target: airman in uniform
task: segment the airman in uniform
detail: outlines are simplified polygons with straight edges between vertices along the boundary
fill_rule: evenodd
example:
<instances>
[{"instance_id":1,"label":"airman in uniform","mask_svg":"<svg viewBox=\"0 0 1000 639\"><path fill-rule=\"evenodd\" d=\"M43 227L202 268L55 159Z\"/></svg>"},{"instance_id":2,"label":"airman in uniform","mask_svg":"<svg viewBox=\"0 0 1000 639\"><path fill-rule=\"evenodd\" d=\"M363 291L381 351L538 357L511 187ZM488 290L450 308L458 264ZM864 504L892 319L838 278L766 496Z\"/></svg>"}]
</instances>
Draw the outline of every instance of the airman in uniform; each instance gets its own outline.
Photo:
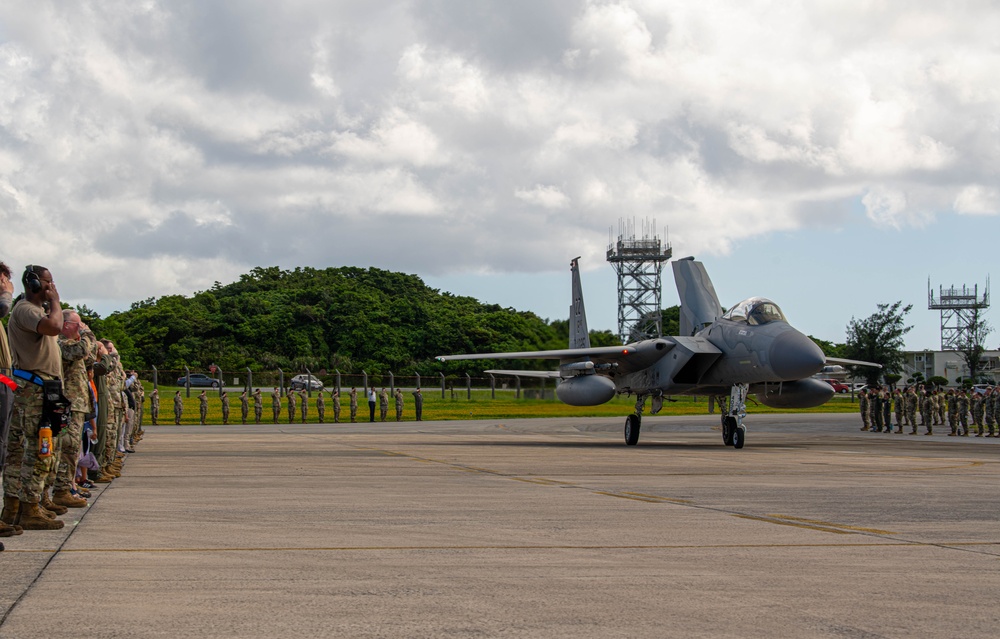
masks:
<instances>
[{"instance_id":1,"label":"airman in uniform","mask_svg":"<svg viewBox=\"0 0 1000 639\"><path fill-rule=\"evenodd\" d=\"M383 387L379 395L379 405L381 421L385 423L388 411L388 394L385 388Z\"/></svg>"},{"instance_id":2,"label":"airman in uniform","mask_svg":"<svg viewBox=\"0 0 1000 639\"><path fill-rule=\"evenodd\" d=\"M921 409L922 421L925 426L925 435L932 435L932 424L933 420L932 415L932 396L930 391L925 391L921 400ZM911 434L917 434L916 426L912 430Z\"/></svg>"},{"instance_id":3,"label":"airman in uniform","mask_svg":"<svg viewBox=\"0 0 1000 639\"><path fill-rule=\"evenodd\" d=\"M240 397L241 411L241 420L242 424L246 425L249 412L249 399L247 395L247 391L244 389L241 393Z\"/></svg>"},{"instance_id":4,"label":"airman in uniform","mask_svg":"<svg viewBox=\"0 0 1000 639\"><path fill-rule=\"evenodd\" d=\"M905 422L904 417L905 400L902 391L898 388L893 391L894 409L896 420L897 428L901 430Z\"/></svg>"},{"instance_id":5,"label":"airman in uniform","mask_svg":"<svg viewBox=\"0 0 1000 639\"><path fill-rule=\"evenodd\" d=\"M253 400L253 406L255 422L256 424L260 424L262 418L263 402L260 388L256 388L252 394Z\"/></svg>"},{"instance_id":6,"label":"airman in uniform","mask_svg":"<svg viewBox=\"0 0 1000 639\"><path fill-rule=\"evenodd\" d=\"M290 424L294 423L295 414L296 410L296 393L290 390L287 394L288 408L288 423Z\"/></svg>"},{"instance_id":7,"label":"airman in uniform","mask_svg":"<svg viewBox=\"0 0 1000 639\"><path fill-rule=\"evenodd\" d=\"M870 397L873 428L874 432L882 432L883 428L883 417L882 407L883 397L881 389L878 389L873 392L871 399Z\"/></svg>"},{"instance_id":8,"label":"airman in uniform","mask_svg":"<svg viewBox=\"0 0 1000 639\"><path fill-rule=\"evenodd\" d=\"M972 419L977 431L976 437L982 437L984 434L984 396L977 392L973 392L971 400L971 409Z\"/></svg>"},{"instance_id":9,"label":"airman in uniform","mask_svg":"<svg viewBox=\"0 0 1000 639\"><path fill-rule=\"evenodd\" d=\"M303 388L300 392L300 405L301 423L305 424L307 419L308 405L308 394L307 390Z\"/></svg>"},{"instance_id":10,"label":"airman in uniform","mask_svg":"<svg viewBox=\"0 0 1000 639\"><path fill-rule=\"evenodd\" d=\"M936 393L937 401L938 425L944 425L947 412L947 398L940 390Z\"/></svg>"},{"instance_id":11,"label":"airman in uniform","mask_svg":"<svg viewBox=\"0 0 1000 639\"><path fill-rule=\"evenodd\" d=\"M277 387L275 387L271 394L271 400L273 416L273 423L277 424L279 420L281 408L281 400L280 393Z\"/></svg>"},{"instance_id":12,"label":"airman in uniform","mask_svg":"<svg viewBox=\"0 0 1000 639\"><path fill-rule=\"evenodd\" d=\"M157 425L159 409L159 401L158 388L154 388L150 394L150 411L151 421L153 425Z\"/></svg>"},{"instance_id":13,"label":"airman in uniform","mask_svg":"<svg viewBox=\"0 0 1000 639\"><path fill-rule=\"evenodd\" d=\"M228 425L228 422L230 410L230 401L227 392L223 390L221 397L222 416L224 425Z\"/></svg>"},{"instance_id":14,"label":"airman in uniform","mask_svg":"<svg viewBox=\"0 0 1000 639\"><path fill-rule=\"evenodd\" d=\"M205 425L208 409L208 401L206 391L203 390L198 397L199 401L199 407L200 421L201 425Z\"/></svg>"},{"instance_id":15,"label":"airman in uniform","mask_svg":"<svg viewBox=\"0 0 1000 639\"><path fill-rule=\"evenodd\" d=\"M179 425L181 418L183 410L183 400L179 390L175 392L174 400L174 407L175 425Z\"/></svg>"},{"instance_id":16,"label":"airman in uniform","mask_svg":"<svg viewBox=\"0 0 1000 639\"><path fill-rule=\"evenodd\" d=\"M334 423L339 423L340 419L341 406L340 401L339 389L336 389L331 396L331 401L334 413Z\"/></svg>"},{"instance_id":17,"label":"airman in uniform","mask_svg":"<svg viewBox=\"0 0 1000 639\"><path fill-rule=\"evenodd\" d=\"M423 397L419 387L412 393L414 397L415 417L416 421L422 421L422 417Z\"/></svg>"},{"instance_id":18,"label":"airman in uniform","mask_svg":"<svg viewBox=\"0 0 1000 639\"><path fill-rule=\"evenodd\" d=\"M868 389L862 389L859 394L859 409L863 424L860 430L863 431L870 431L870 406L869 393Z\"/></svg>"},{"instance_id":19,"label":"airman in uniform","mask_svg":"<svg viewBox=\"0 0 1000 639\"><path fill-rule=\"evenodd\" d=\"M357 412L358 408L357 392L356 387L352 387L350 394L350 407L351 423L356 423Z\"/></svg>"},{"instance_id":20,"label":"airman in uniform","mask_svg":"<svg viewBox=\"0 0 1000 639\"><path fill-rule=\"evenodd\" d=\"M395 403L396 421L398 422L402 420L403 409L404 405L403 395L401 389L397 388L396 387L394 395Z\"/></svg>"},{"instance_id":21,"label":"airman in uniform","mask_svg":"<svg viewBox=\"0 0 1000 639\"><path fill-rule=\"evenodd\" d=\"M950 431L949 436L955 436L959 433L957 432L958 418L958 398L954 389L949 389L946 396L948 420L951 432Z\"/></svg>"},{"instance_id":22,"label":"airman in uniform","mask_svg":"<svg viewBox=\"0 0 1000 639\"><path fill-rule=\"evenodd\" d=\"M967 393L964 391L959 391L957 398L957 406L959 422L962 428L962 436L968 436L969 432L969 424L968 420L969 412L969 399Z\"/></svg>"},{"instance_id":23,"label":"airman in uniform","mask_svg":"<svg viewBox=\"0 0 1000 639\"><path fill-rule=\"evenodd\" d=\"M325 401L323 391L319 390L317 395L316 402L316 406L319 423L325 423Z\"/></svg>"},{"instance_id":24,"label":"airman in uniform","mask_svg":"<svg viewBox=\"0 0 1000 639\"><path fill-rule=\"evenodd\" d=\"M916 414L918 409L919 401L915 388L911 386L905 394L905 414L911 428L915 430L917 426Z\"/></svg>"}]
</instances>

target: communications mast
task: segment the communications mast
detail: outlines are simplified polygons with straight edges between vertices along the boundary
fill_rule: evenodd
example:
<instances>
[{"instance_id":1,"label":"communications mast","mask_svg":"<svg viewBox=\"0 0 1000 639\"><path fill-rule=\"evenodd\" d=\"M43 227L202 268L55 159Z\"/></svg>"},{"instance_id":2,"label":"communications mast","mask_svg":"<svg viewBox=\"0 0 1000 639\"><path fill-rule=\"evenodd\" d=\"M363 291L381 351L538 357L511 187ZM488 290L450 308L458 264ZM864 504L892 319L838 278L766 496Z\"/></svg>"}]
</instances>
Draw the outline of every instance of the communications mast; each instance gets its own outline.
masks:
<instances>
[{"instance_id":1,"label":"communications mast","mask_svg":"<svg viewBox=\"0 0 1000 639\"><path fill-rule=\"evenodd\" d=\"M975 341L976 337L973 333L982 321L982 311L989 308L989 278L981 298L978 291L978 283L971 288L962 284L961 288L953 286L947 289L940 287L937 298L928 279L928 310L940 310L941 322L941 350L964 350Z\"/></svg>"},{"instance_id":2,"label":"communications mast","mask_svg":"<svg viewBox=\"0 0 1000 639\"><path fill-rule=\"evenodd\" d=\"M663 265L672 257L672 249L669 243L656 235L655 222L647 220L642 223L642 236L637 238L635 221L620 219L617 241L609 242L607 259L614 267L618 276L618 334L623 344L662 336L661 276Z\"/></svg>"}]
</instances>

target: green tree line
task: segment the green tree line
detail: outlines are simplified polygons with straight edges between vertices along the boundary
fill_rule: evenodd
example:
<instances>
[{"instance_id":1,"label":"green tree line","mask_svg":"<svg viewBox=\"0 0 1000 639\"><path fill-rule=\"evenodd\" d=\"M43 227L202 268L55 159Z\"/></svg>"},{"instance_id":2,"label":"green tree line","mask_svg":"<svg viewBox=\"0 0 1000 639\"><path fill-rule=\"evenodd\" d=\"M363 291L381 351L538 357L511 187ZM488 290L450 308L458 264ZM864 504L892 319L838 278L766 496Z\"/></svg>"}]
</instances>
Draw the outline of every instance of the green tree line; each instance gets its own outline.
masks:
<instances>
[{"instance_id":1,"label":"green tree line","mask_svg":"<svg viewBox=\"0 0 1000 639\"><path fill-rule=\"evenodd\" d=\"M173 295L133 303L130 309L102 318L85 306L77 309L98 335L113 340L130 367L201 370L214 363L226 370L333 370L404 374L465 373L501 365L484 361L439 363L433 357L444 354L537 350L567 347L569 320L548 321L532 313L479 302L472 297L458 296L426 286L419 277L372 268L344 267L327 269L258 267L229 285L215 284L212 288L189 297ZM547 368L552 362L503 361L503 368ZM591 331L594 346L619 343L609 331Z\"/></svg>"}]
</instances>

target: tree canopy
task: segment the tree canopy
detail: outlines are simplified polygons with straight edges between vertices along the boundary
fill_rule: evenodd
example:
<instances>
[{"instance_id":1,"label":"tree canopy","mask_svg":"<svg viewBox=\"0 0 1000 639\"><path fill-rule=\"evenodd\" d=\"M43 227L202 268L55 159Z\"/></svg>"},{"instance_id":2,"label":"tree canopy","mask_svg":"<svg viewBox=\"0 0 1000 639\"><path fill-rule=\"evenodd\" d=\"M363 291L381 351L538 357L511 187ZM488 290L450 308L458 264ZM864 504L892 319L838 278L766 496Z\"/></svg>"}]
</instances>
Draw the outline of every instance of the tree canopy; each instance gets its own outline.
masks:
<instances>
[{"instance_id":1,"label":"tree canopy","mask_svg":"<svg viewBox=\"0 0 1000 639\"><path fill-rule=\"evenodd\" d=\"M870 386L878 385L880 375L902 372L904 336L913 327L905 325L905 316L912 308L912 304L902 307L902 302L898 301L892 304L878 304L876 313L862 320L852 318L847 327L846 343L844 349L844 358L870 362L882 365L882 369L852 366L847 368L854 377L864 378Z\"/></svg>"}]
</instances>

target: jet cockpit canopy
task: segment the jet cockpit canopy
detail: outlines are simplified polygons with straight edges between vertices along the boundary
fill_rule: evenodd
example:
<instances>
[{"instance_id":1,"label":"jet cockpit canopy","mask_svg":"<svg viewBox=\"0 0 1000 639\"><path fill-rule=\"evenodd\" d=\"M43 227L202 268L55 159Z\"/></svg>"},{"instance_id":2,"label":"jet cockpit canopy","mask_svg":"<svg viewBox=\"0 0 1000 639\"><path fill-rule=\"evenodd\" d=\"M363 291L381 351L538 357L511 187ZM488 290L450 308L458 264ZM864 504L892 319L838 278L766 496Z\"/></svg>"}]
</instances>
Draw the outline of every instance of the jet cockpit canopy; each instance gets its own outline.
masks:
<instances>
[{"instance_id":1,"label":"jet cockpit canopy","mask_svg":"<svg viewBox=\"0 0 1000 639\"><path fill-rule=\"evenodd\" d=\"M775 321L788 321L778 305L768 299L761 297L751 297L737 304L723 315L723 319L740 322L745 322L751 325L763 325Z\"/></svg>"}]
</instances>

